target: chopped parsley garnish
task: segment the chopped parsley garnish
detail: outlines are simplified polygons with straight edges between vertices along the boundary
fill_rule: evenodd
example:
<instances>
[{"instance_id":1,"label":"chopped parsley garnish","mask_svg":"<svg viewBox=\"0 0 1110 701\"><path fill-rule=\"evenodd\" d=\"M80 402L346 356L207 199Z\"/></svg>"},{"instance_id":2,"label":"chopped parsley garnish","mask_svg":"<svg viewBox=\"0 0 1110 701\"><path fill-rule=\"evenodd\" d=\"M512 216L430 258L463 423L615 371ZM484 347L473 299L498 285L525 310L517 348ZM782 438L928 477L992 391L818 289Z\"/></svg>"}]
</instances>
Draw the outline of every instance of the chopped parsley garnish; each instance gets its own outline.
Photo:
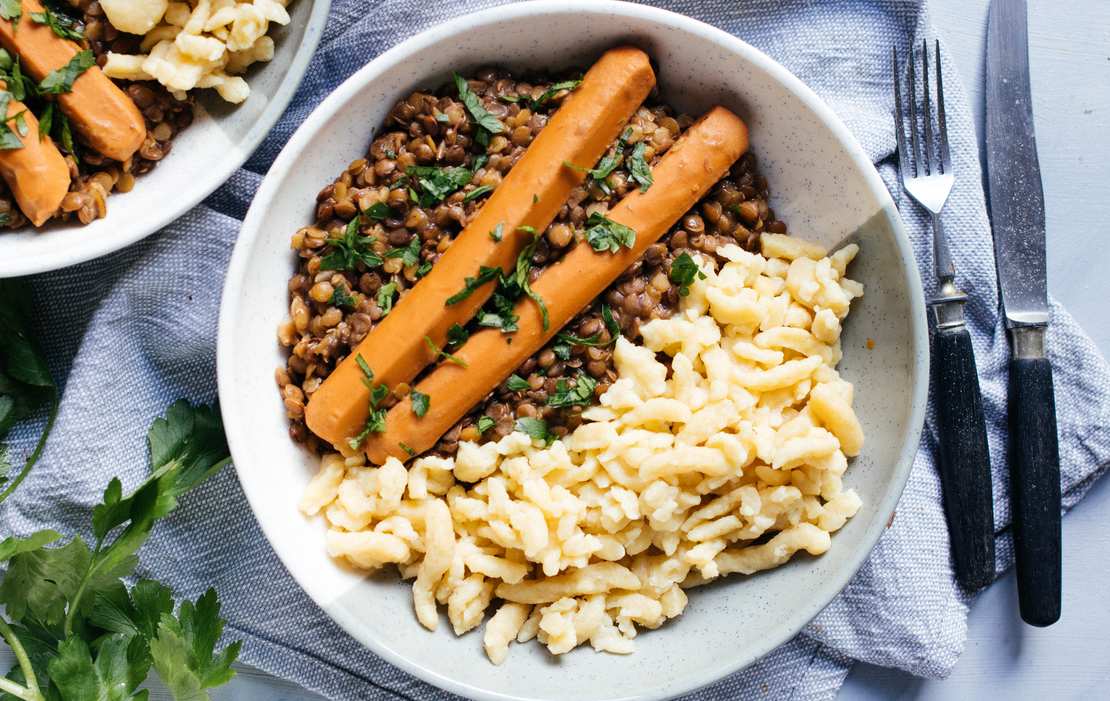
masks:
<instances>
[{"instance_id":1,"label":"chopped parsley garnish","mask_svg":"<svg viewBox=\"0 0 1110 701\"><path fill-rule=\"evenodd\" d=\"M355 436L347 441L349 446L353 450L357 450L371 433L380 433L385 432L387 411L385 408L379 408L379 403L389 395L389 389L383 384L373 385L373 372L360 354L356 356L356 361L363 373L363 384L370 389L369 408L369 414L362 430Z\"/></svg>"},{"instance_id":2,"label":"chopped parsley garnish","mask_svg":"<svg viewBox=\"0 0 1110 701\"><path fill-rule=\"evenodd\" d=\"M622 246L632 249L636 240L636 234L634 230L627 226L611 220L598 212L593 212L587 220L586 239L595 251L600 252L609 251L616 254Z\"/></svg>"},{"instance_id":3,"label":"chopped parsley garnish","mask_svg":"<svg viewBox=\"0 0 1110 701\"><path fill-rule=\"evenodd\" d=\"M494 190L494 187L490 185L482 185L465 194L463 198L463 202L469 202L482 196Z\"/></svg>"},{"instance_id":4,"label":"chopped parsley garnish","mask_svg":"<svg viewBox=\"0 0 1110 701\"><path fill-rule=\"evenodd\" d=\"M428 410L430 405L430 396L413 389L410 395L412 411L418 417L424 417Z\"/></svg>"},{"instance_id":5,"label":"chopped parsley garnish","mask_svg":"<svg viewBox=\"0 0 1110 701\"><path fill-rule=\"evenodd\" d=\"M17 24L22 14L22 5L21 0L0 0L0 18L12 21L13 27Z\"/></svg>"},{"instance_id":6,"label":"chopped parsley garnish","mask_svg":"<svg viewBox=\"0 0 1110 701\"><path fill-rule=\"evenodd\" d=\"M447 336L447 344L451 346L460 346L468 340L470 333L462 325L455 323L448 329Z\"/></svg>"},{"instance_id":7,"label":"chopped parsley garnish","mask_svg":"<svg viewBox=\"0 0 1110 701\"><path fill-rule=\"evenodd\" d=\"M653 183L653 179L650 168L644 156L646 145L641 141L634 146L629 161L629 167L631 176L634 181L640 185L641 192L646 192Z\"/></svg>"},{"instance_id":8,"label":"chopped parsley garnish","mask_svg":"<svg viewBox=\"0 0 1110 701\"><path fill-rule=\"evenodd\" d=\"M588 171L591 178L597 181L605 180L623 161L623 153L627 145L627 140L631 132L631 128L626 128L616 143L614 149L603 157L596 167Z\"/></svg>"},{"instance_id":9,"label":"chopped parsley garnish","mask_svg":"<svg viewBox=\"0 0 1110 701\"><path fill-rule=\"evenodd\" d=\"M390 249L385 255L386 258L400 258L405 267L410 267L416 265L420 262L421 242L418 235L414 235L406 246Z\"/></svg>"},{"instance_id":10,"label":"chopped parsley garnish","mask_svg":"<svg viewBox=\"0 0 1110 701\"><path fill-rule=\"evenodd\" d=\"M24 148L20 135L26 136L27 128L22 111L0 122L0 150L10 150ZM0 90L0 115L6 115L12 96L8 91ZM13 124L14 129L9 126L9 122Z\"/></svg>"},{"instance_id":11,"label":"chopped parsley garnish","mask_svg":"<svg viewBox=\"0 0 1110 701\"><path fill-rule=\"evenodd\" d=\"M7 89L15 100L22 101L29 95L35 95L37 91L37 85L30 77L23 74L19 57L14 57L4 49L0 48L0 76L7 85ZM47 108L51 107L54 103L47 103Z\"/></svg>"},{"instance_id":12,"label":"chopped parsley garnish","mask_svg":"<svg viewBox=\"0 0 1110 701\"><path fill-rule=\"evenodd\" d=\"M337 285L334 289L328 304L337 307L351 309L357 308L357 300L350 294L350 290L345 285Z\"/></svg>"},{"instance_id":13,"label":"chopped parsley garnish","mask_svg":"<svg viewBox=\"0 0 1110 701\"><path fill-rule=\"evenodd\" d=\"M433 264L431 261L425 261L416 270L415 274L418 279L424 277L427 273L431 271Z\"/></svg>"},{"instance_id":14,"label":"chopped parsley garnish","mask_svg":"<svg viewBox=\"0 0 1110 701\"><path fill-rule=\"evenodd\" d=\"M506 382L506 386L511 392L528 391L532 388L531 387L527 380L514 373L510 376Z\"/></svg>"},{"instance_id":15,"label":"chopped parsley garnish","mask_svg":"<svg viewBox=\"0 0 1110 701\"><path fill-rule=\"evenodd\" d=\"M398 442L398 447L406 453L410 457L416 456L416 451L412 448L403 442Z\"/></svg>"},{"instance_id":16,"label":"chopped parsley garnish","mask_svg":"<svg viewBox=\"0 0 1110 701\"><path fill-rule=\"evenodd\" d=\"M363 384L368 388L372 389L372 383L374 376L373 371L361 354L356 354L355 361L363 374Z\"/></svg>"},{"instance_id":17,"label":"chopped parsley garnish","mask_svg":"<svg viewBox=\"0 0 1110 701\"><path fill-rule=\"evenodd\" d=\"M485 109L478 95L473 92L466 80L455 72L454 77L459 97L477 125L492 134L500 133L505 130L503 124Z\"/></svg>"},{"instance_id":18,"label":"chopped parsley garnish","mask_svg":"<svg viewBox=\"0 0 1110 701\"><path fill-rule=\"evenodd\" d=\"M360 215L356 215L347 225L341 238L328 239L327 243L332 246L333 250L321 259L320 270L355 270L360 262L367 267L379 266L384 261L372 250L372 245L375 241L375 237L363 237L359 235Z\"/></svg>"},{"instance_id":19,"label":"chopped parsley garnish","mask_svg":"<svg viewBox=\"0 0 1110 701\"><path fill-rule=\"evenodd\" d=\"M497 424L492 418L486 415L482 415L477 419L476 428L480 434L484 433L495 425Z\"/></svg>"},{"instance_id":20,"label":"chopped parsley garnish","mask_svg":"<svg viewBox=\"0 0 1110 701\"><path fill-rule=\"evenodd\" d=\"M535 236L530 243L525 246L518 257L514 274L513 281L519 289L536 303L540 310L542 319L542 327L545 332L550 328L549 312L543 298L531 288L529 279L532 266L532 258L539 239Z\"/></svg>"},{"instance_id":21,"label":"chopped parsley garnish","mask_svg":"<svg viewBox=\"0 0 1110 701\"><path fill-rule=\"evenodd\" d=\"M492 312L488 308L478 315L478 322L480 326L499 329L504 333L511 333L517 331L519 318L515 311L515 299L518 295L514 284L506 282L506 278L502 277L499 284L499 291L494 293L489 304L492 308ZM512 294L505 294L505 284L513 288Z\"/></svg>"},{"instance_id":22,"label":"chopped parsley garnish","mask_svg":"<svg viewBox=\"0 0 1110 701\"><path fill-rule=\"evenodd\" d=\"M378 294L376 300L377 305L381 311L382 317L386 316L393 309L394 296L397 291L397 282L391 282L379 288Z\"/></svg>"},{"instance_id":23,"label":"chopped parsley garnish","mask_svg":"<svg viewBox=\"0 0 1110 701\"><path fill-rule=\"evenodd\" d=\"M531 100L532 106L537 107L542 105L554 98L558 93L565 90L572 91L576 89L581 83L581 79L563 81L553 84L538 97Z\"/></svg>"},{"instance_id":24,"label":"chopped parsley garnish","mask_svg":"<svg viewBox=\"0 0 1110 701\"><path fill-rule=\"evenodd\" d=\"M576 405L583 406L588 405L592 400L597 383L595 379L585 374L579 374L574 380L572 385L564 379L557 380L555 392L548 397L547 405L556 408L567 407Z\"/></svg>"},{"instance_id":25,"label":"chopped parsley garnish","mask_svg":"<svg viewBox=\"0 0 1110 701\"><path fill-rule=\"evenodd\" d=\"M621 335L620 326L616 321L608 304L603 303L601 306L601 313L603 321L610 334L611 338L615 341L617 337Z\"/></svg>"},{"instance_id":26,"label":"chopped parsley garnish","mask_svg":"<svg viewBox=\"0 0 1110 701\"><path fill-rule=\"evenodd\" d=\"M494 241L498 242L502 241L503 237L503 230L504 226L503 223L498 223L489 233L490 238Z\"/></svg>"},{"instance_id":27,"label":"chopped parsley garnish","mask_svg":"<svg viewBox=\"0 0 1110 701\"><path fill-rule=\"evenodd\" d=\"M434 112L434 116L437 122L444 123L449 122L449 117L445 113L435 110Z\"/></svg>"},{"instance_id":28,"label":"chopped parsley garnish","mask_svg":"<svg viewBox=\"0 0 1110 701\"><path fill-rule=\"evenodd\" d=\"M71 92L74 83L81 74L95 64L94 54L89 50L84 50L79 52L70 59L65 66L50 72L39 84L38 91L42 94L61 94Z\"/></svg>"},{"instance_id":29,"label":"chopped parsley garnish","mask_svg":"<svg viewBox=\"0 0 1110 701\"><path fill-rule=\"evenodd\" d=\"M613 343L614 338L604 342L600 340L601 336L599 331L587 337L582 337L566 332L560 332L556 337L556 339L565 343L572 345L591 347L605 347Z\"/></svg>"},{"instance_id":30,"label":"chopped parsley garnish","mask_svg":"<svg viewBox=\"0 0 1110 701\"><path fill-rule=\"evenodd\" d=\"M370 218L376 220L381 220L395 216L395 214L391 208L384 202L376 202L366 209L363 213Z\"/></svg>"},{"instance_id":31,"label":"chopped parsley garnish","mask_svg":"<svg viewBox=\"0 0 1110 701\"><path fill-rule=\"evenodd\" d=\"M466 277L464 280L464 288L455 294L448 298L444 303L449 306L453 305L468 298L477 289L483 285L501 276L502 272L500 268L492 267L480 266L477 277Z\"/></svg>"},{"instance_id":32,"label":"chopped parsley garnish","mask_svg":"<svg viewBox=\"0 0 1110 701\"><path fill-rule=\"evenodd\" d=\"M571 346L563 342L559 342L552 346L552 350L557 359L564 361L570 360L572 353Z\"/></svg>"},{"instance_id":33,"label":"chopped parsley garnish","mask_svg":"<svg viewBox=\"0 0 1110 701\"><path fill-rule=\"evenodd\" d=\"M702 272L694 259L687 253L683 251L672 263L669 275L671 282L679 286L679 295L684 297L690 294L690 286L696 279L706 279L706 274Z\"/></svg>"},{"instance_id":34,"label":"chopped parsley garnish","mask_svg":"<svg viewBox=\"0 0 1110 701\"><path fill-rule=\"evenodd\" d=\"M463 368L468 368L468 363L461 358L447 352L435 344L429 336L425 336L424 339L426 345L437 359L441 357Z\"/></svg>"},{"instance_id":35,"label":"chopped parsley garnish","mask_svg":"<svg viewBox=\"0 0 1110 701\"><path fill-rule=\"evenodd\" d=\"M30 17L33 22L49 26L56 35L64 39L69 39L77 42L84 40L84 35L75 19L66 14L54 12L49 6L44 6L43 12L31 13Z\"/></svg>"},{"instance_id":36,"label":"chopped parsley garnish","mask_svg":"<svg viewBox=\"0 0 1110 701\"><path fill-rule=\"evenodd\" d=\"M563 166L575 171L580 172L589 172L589 169L583 166L580 166L570 161L564 160L563 162Z\"/></svg>"},{"instance_id":37,"label":"chopped parsley garnish","mask_svg":"<svg viewBox=\"0 0 1110 701\"><path fill-rule=\"evenodd\" d=\"M406 174L410 176L420 188L420 194L410 187L410 199L426 207L437 204L469 183L474 175L474 171L462 166L439 167L433 166L409 166L406 170Z\"/></svg>"},{"instance_id":38,"label":"chopped parsley garnish","mask_svg":"<svg viewBox=\"0 0 1110 701\"><path fill-rule=\"evenodd\" d=\"M521 225L516 228L516 231L520 232L535 235L536 231L535 227L528 225Z\"/></svg>"},{"instance_id":39,"label":"chopped parsley garnish","mask_svg":"<svg viewBox=\"0 0 1110 701\"><path fill-rule=\"evenodd\" d=\"M515 424L515 429L526 434L532 439L541 441L547 445L554 441L555 437L549 430L546 422L541 419L530 417L525 417L517 420Z\"/></svg>"}]
</instances>

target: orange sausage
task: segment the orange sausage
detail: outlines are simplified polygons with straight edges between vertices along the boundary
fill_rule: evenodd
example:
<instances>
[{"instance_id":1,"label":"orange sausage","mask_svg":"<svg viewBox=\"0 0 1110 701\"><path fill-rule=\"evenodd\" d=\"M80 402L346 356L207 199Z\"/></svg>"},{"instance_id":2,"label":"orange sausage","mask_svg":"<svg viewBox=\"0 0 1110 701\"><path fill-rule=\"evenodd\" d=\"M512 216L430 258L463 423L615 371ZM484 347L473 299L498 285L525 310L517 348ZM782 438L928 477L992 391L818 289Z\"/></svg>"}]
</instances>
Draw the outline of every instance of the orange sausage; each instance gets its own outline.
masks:
<instances>
[{"instance_id":1,"label":"orange sausage","mask_svg":"<svg viewBox=\"0 0 1110 701\"><path fill-rule=\"evenodd\" d=\"M6 118L22 112L27 128L27 136L21 136L14 122L7 122L9 129L24 142L22 148L0 150L0 175L8 185L20 209L35 226L40 226L58 209L69 188L70 178L68 167L62 155L50 139L38 137L38 120L23 104L13 99L8 104ZM0 80L0 90L6 89L6 84Z\"/></svg>"},{"instance_id":2,"label":"orange sausage","mask_svg":"<svg viewBox=\"0 0 1110 701\"><path fill-rule=\"evenodd\" d=\"M364 448L370 461L381 465L390 454L403 460L431 448L455 423L601 293L629 267L725 174L729 168L748 148L747 126L730 111L716 106L683 134L652 171L654 182L646 192L633 191L606 215L613 221L629 226L636 232L635 245L613 254L595 252L588 244L579 243L563 259L544 271L532 286L549 307L551 325L545 332L535 304L527 300L516 305L519 330L510 336L492 328L476 332L454 355L466 363L467 368L451 362L442 362L415 387L430 397L430 405L424 417L415 416L408 397L388 411L385 432L371 435Z\"/></svg>"},{"instance_id":3,"label":"orange sausage","mask_svg":"<svg viewBox=\"0 0 1110 701\"><path fill-rule=\"evenodd\" d=\"M109 158L122 162L131 157L143 143L147 133L144 118L130 98L94 65L82 73L74 82L72 91L57 96L57 101L77 132L89 146ZM0 46L19 56L25 72L38 82L52 71L63 67L81 50L75 43L57 36L48 26L31 21L30 14L44 11L38 0L22 0L22 15L16 28L10 21L0 19Z\"/></svg>"},{"instance_id":4,"label":"orange sausage","mask_svg":"<svg viewBox=\"0 0 1110 701\"><path fill-rule=\"evenodd\" d=\"M585 75L579 87L571 93L473 219L431 270L341 363L311 397L305 412L307 426L317 435L348 452L346 440L358 433L368 416L369 390L362 384L362 372L354 359L360 354L375 374L374 381L390 387L412 380L423 368L437 359L424 340L428 337L438 348L445 345L447 332L453 324L466 324L493 293L496 283L488 282L461 302L448 306L444 301L464 288L464 278L477 276L480 266L509 268L529 239L516 229L527 225L540 232L548 226L585 174L579 169L564 166L564 162L590 166L600 158L653 87L655 78L647 55L637 48L621 47L607 51ZM495 242L489 234L500 224L503 232L502 242Z\"/></svg>"}]
</instances>

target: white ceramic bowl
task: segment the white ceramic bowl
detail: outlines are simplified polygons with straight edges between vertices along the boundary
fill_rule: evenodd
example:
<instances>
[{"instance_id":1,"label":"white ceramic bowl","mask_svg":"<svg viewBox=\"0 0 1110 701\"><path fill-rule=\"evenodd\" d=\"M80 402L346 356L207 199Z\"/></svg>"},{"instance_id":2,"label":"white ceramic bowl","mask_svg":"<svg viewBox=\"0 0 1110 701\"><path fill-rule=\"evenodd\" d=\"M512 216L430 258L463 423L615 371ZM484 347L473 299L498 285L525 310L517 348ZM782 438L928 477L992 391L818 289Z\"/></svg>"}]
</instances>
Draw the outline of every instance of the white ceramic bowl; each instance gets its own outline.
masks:
<instances>
[{"instance_id":1,"label":"white ceramic bowl","mask_svg":"<svg viewBox=\"0 0 1110 701\"><path fill-rule=\"evenodd\" d=\"M893 511L911 465L923 419L928 361L923 295L908 241L886 190L860 146L830 109L783 67L740 40L692 19L635 4L581 1L524 3L465 16L420 34L380 56L339 87L301 126L274 164L253 202L231 261L220 318L218 360L222 413L239 478L269 541L300 586L351 635L397 666L446 690L480 699L644 699L668 697L704 685L748 664L790 638L843 588L872 549ZM831 245L853 235L864 247L851 275L866 285L866 297L854 303L843 341L842 374L856 383L857 408L868 434L865 452L853 461L845 479L864 499L861 512L834 536L831 551L819 558L801 556L779 569L748 578L735 578L690 592L690 605L681 617L636 638L637 653L623 657L579 649L557 660L536 644L513 646L508 660L499 668L485 661L478 631L457 640L444 620L434 635L421 628L413 617L410 585L387 575L365 578L338 566L325 555L322 519L308 520L297 513L297 502L317 464L291 440L272 375L284 359L274 337L288 307L286 283L294 268L289 235L312 220L315 193L368 147L373 132L397 99L417 87L441 84L451 73L491 63L532 69L586 64L604 49L623 40L641 45L657 60L662 93L676 105L695 114L718 102L737 110L750 126L753 147L771 184L773 207L792 229Z\"/></svg>"},{"instance_id":2,"label":"white ceramic bowl","mask_svg":"<svg viewBox=\"0 0 1110 701\"><path fill-rule=\"evenodd\" d=\"M153 171L137 178L133 191L114 194L108 198L108 215L85 226L52 224L40 231L29 226L21 230L0 232L0 278L37 273L61 268L114 252L151 234L175 220L220 186L242 165L275 124L295 92L320 39L327 19L331 0L292 0L288 8L292 22L283 27L275 26L271 32L276 44L273 61L253 66L247 76L252 92L241 105L230 106L209 91L199 91L194 123L173 141L173 150Z\"/></svg>"}]
</instances>

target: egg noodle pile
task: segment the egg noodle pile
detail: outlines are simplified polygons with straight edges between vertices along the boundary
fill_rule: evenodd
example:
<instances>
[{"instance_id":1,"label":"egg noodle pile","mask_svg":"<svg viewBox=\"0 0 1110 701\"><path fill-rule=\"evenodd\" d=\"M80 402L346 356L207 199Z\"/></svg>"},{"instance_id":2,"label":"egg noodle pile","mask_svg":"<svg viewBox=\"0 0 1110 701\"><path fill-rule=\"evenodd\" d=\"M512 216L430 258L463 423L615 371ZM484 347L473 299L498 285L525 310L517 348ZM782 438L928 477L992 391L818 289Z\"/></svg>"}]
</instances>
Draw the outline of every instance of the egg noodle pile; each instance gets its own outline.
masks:
<instances>
[{"instance_id":1,"label":"egg noodle pile","mask_svg":"<svg viewBox=\"0 0 1110 701\"><path fill-rule=\"evenodd\" d=\"M642 346L618 338L614 353L619 376L572 434L547 446L517 431L496 442L460 444L455 458L420 456L408 469L394 458L380 467L366 466L361 457L325 456L301 503L302 512L326 518L328 553L366 571L392 564L412 583L416 617L427 629L436 629L440 603L458 636L481 625L493 601L499 604L484 626L484 648L494 664L505 660L510 642L535 638L556 655L587 642L596 650L630 654L638 628L655 628L685 610L686 589L732 573L748 574L782 565L801 549L818 556L830 548L830 537L861 507L858 495L841 484L848 457L860 453L864 435L852 407L853 387L838 375L841 323L863 286L844 275L859 247L850 244L830 256L821 247L781 235L763 234L760 255L729 244L718 252L727 262L717 271L712 260L698 259L702 271L674 318L654 320L642 326ZM659 352L670 357L670 367L656 360Z\"/></svg>"}]
</instances>

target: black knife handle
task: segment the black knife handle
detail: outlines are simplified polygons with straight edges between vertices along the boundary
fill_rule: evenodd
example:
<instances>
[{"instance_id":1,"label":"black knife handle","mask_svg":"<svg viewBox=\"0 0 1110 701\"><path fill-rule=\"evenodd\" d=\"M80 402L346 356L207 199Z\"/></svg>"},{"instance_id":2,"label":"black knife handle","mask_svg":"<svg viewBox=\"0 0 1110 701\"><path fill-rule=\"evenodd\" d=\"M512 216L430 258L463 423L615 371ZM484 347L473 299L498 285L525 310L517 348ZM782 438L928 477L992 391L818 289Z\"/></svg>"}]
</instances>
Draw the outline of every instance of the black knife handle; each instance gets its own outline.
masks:
<instances>
[{"instance_id":1,"label":"black knife handle","mask_svg":"<svg viewBox=\"0 0 1110 701\"><path fill-rule=\"evenodd\" d=\"M975 591L989 584L995 575L995 554L992 482L984 415L973 349L968 329L962 325L936 329L933 335L934 398L937 409L941 481L950 542L957 581L967 590Z\"/></svg>"},{"instance_id":2,"label":"black knife handle","mask_svg":"<svg viewBox=\"0 0 1110 701\"><path fill-rule=\"evenodd\" d=\"M1020 611L1024 621L1034 626L1047 626L1059 620L1061 605L1061 497L1057 429L1051 365L1046 358L1018 358L1011 359L1009 386L1010 457L1013 529Z\"/></svg>"}]
</instances>

